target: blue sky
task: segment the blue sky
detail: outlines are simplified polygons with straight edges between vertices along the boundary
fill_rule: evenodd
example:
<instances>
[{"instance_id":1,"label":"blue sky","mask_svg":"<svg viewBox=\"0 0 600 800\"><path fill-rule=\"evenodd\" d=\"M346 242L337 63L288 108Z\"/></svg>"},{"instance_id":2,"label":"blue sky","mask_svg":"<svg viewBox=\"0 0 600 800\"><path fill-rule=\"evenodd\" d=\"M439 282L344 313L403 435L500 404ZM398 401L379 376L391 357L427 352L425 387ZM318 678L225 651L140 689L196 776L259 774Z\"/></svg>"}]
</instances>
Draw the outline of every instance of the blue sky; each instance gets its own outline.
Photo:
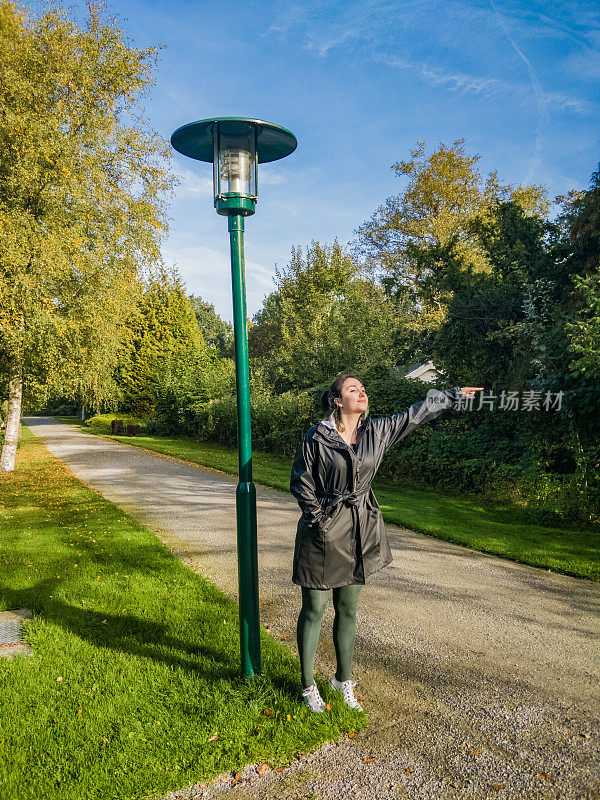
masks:
<instances>
[{"instance_id":1,"label":"blue sky","mask_svg":"<svg viewBox=\"0 0 600 800\"><path fill-rule=\"evenodd\" d=\"M600 158L600 5L596 2L527 2L523 0L357 0L350 2L267 0L122 0L108 5L136 46L164 45L147 113L154 128L167 139L175 128L190 121L217 116L246 116L282 124L296 135L299 147L291 157L259 168L259 201L255 215L246 221L246 278L248 315L253 315L271 289L274 266L288 263L291 246L317 241L349 243L355 230L389 196L400 192L403 185L390 166L405 157L421 138L430 150L464 136L466 152L481 154L479 168L486 173L496 168L505 183L545 183L552 198L574 187L585 188ZM172 167L183 179L171 204L171 231L163 249L166 263L177 265L189 291L210 301L222 317L232 320L227 223L213 210L211 166L176 154Z\"/></svg>"}]
</instances>

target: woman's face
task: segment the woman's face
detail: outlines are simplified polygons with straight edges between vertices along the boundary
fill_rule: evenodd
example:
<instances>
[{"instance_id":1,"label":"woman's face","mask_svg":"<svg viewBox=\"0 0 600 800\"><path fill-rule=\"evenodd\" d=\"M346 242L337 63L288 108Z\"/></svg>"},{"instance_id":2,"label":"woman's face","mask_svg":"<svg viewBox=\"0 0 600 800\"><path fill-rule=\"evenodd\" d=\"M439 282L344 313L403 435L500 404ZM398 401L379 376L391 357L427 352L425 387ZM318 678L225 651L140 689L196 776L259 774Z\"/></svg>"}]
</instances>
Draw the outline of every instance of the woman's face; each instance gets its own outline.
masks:
<instances>
[{"instance_id":1,"label":"woman's face","mask_svg":"<svg viewBox=\"0 0 600 800\"><path fill-rule=\"evenodd\" d=\"M335 403L339 406L342 413L362 413L368 409L368 397L363 385L358 379L352 378L347 378L342 385L341 398L335 398Z\"/></svg>"}]
</instances>

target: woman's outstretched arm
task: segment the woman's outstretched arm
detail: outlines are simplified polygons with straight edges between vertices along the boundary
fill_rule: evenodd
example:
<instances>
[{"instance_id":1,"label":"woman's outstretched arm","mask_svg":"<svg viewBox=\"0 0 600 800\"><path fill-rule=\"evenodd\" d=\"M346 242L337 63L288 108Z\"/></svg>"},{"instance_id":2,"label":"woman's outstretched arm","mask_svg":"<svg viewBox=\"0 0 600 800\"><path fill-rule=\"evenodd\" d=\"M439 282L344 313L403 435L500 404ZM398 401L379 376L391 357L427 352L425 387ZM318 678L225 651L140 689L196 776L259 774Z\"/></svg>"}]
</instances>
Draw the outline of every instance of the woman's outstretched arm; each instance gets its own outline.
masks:
<instances>
[{"instance_id":1,"label":"woman's outstretched arm","mask_svg":"<svg viewBox=\"0 0 600 800\"><path fill-rule=\"evenodd\" d=\"M385 450L397 443L420 425L436 418L444 411L452 407L453 403L460 398L470 398L474 396L474 392L484 387L453 387L428 394L427 398L412 405L406 410L390 416L374 419L373 423L382 442Z\"/></svg>"}]
</instances>

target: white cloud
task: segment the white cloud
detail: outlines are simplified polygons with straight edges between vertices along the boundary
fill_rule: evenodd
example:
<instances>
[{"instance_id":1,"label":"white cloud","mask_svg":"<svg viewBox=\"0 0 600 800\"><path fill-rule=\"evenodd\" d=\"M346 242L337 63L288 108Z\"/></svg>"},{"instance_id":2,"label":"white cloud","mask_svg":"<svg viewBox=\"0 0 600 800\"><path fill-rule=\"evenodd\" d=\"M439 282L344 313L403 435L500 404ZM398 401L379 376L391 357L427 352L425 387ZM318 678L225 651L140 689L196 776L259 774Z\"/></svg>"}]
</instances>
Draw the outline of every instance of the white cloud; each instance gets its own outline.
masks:
<instances>
[{"instance_id":1,"label":"white cloud","mask_svg":"<svg viewBox=\"0 0 600 800\"><path fill-rule=\"evenodd\" d=\"M462 94L470 93L478 94L484 97L496 98L510 94L516 97L520 102L528 100L531 96L531 88L525 84L512 83L488 76L481 76L458 72L449 72L440 66L417 62L395 57L381 59L388 66L415 72L424 82L433 87L444 87ZM597 104L587 100L555 92L545 92L540 89L539 100L545 108L581 114L591 113L598 108Z\"/></svg>"},{"instance_id":2,"label":"white cloud","mask_svg":"<svg viewBox=\"0 0 600 800\"><path fill-rule=\"evenodd\" d=\"M288 170L272 166L269 162L266 164L259 164L258 173L259 192L261 185L268 186L279 186L288 182L290 174Z\"/></svg>"},{"instance_id":3,"label":"white cloud","mask_svg":"<svg viewBox=\"0 0 600 800\"><path fill-rule=\"evenodd\" d=\"M524 53L511 34L507 25L503 17L499 12L493 0L489 0L490 5L494 12L496 18L504 32L507 39L514 50L525 65L528 73L533 93L536 99L538 111L538 122L536 128L536 135L534 148L526 181L531 181L535 172L539 167L541 163L543 138L543 132L549 121L547 104L544 98L540 82L535 69L531 61Z\"/></svg>"},{"instance_id":4,"label":"white cloud","mask_svg":"<svg viewBox=\"0 0 600 800\"><path fill-rule=\"evenodd\" d=\"M416 72L425 82L434 87L442 86L464 94L470 92L487 96L497 96L504 93L514 91L514 86L495 78L478 76L457 72L448 72L439 66L415 62L405 59L393 57L383 59L387 65Z\"/></svg>"},{"instance_id":5,"label":"white cloud","mask_svg":"<svg viewBox=\"0 0 600 800\"><path fill-rule=\"evenodd\" d=\"M177 188L177 193L180 194L184 192L196 193L205 196L213 196L213 188L212 165L202 163L200 167L205 174L180 167L177 173L181 179L181 183Z\"/></svg>"},{"instance_id":6,"label":"white cloud","mask_svg":"<svg viewBox=\"0 0 600 800\"><path fill-rule=\"evenodd\" d=\"M189 294L194 294L213 304L218 314L223 318L232 321L232 305L231 272L229 249L225 241L223 251L204 246L164 247L163 256L166 264L176 266ZM246 275L247 311L250 318L261 305L263 297L275 288L273 281L274 267L268 268L258 262L246 259L245 269Z\"/></svg>"},{"instance_id":7,"label":"white cloud","mask_svg":"<svg viewBox=\"0 0 600 800\"><path fill-rule=\"evenodd\" d=\"M273 280L274 268L267 268L262 265L255 262L250 261L246 263L246 270L247 276L263 286L268 288L271 292L275 287Z\"/></svg>"},{"instance_id":8,"label":"white cloud","mask_svg":"<svg viewBox=\"0 0 600 800\"><path fill-rule=\"evenodd\" d=\"M292 5L282 11L280 10L275 22L272 23L268 29L261 34L261 36L267 36L271 34L287 34L291 29L296 27L304 22L307 14L307 10L304 6Z\"/></svg>"},{"instance_id":9,"label":"white cloud","mask_svg":"<svg viewBox=\"0 0 600 800\"><path fill-rule=\"evenodd\" d=\"M320 57L325 57L330 50L344 43L351 39L356 39L361 38L362 32L360 28L351 27L346 29L341 30L336 33L330 33L324 37L322 31L317 31L309 32L308 36L309 40L306 49L311 50L315 50Z\"/></svg>"}]
</instances>

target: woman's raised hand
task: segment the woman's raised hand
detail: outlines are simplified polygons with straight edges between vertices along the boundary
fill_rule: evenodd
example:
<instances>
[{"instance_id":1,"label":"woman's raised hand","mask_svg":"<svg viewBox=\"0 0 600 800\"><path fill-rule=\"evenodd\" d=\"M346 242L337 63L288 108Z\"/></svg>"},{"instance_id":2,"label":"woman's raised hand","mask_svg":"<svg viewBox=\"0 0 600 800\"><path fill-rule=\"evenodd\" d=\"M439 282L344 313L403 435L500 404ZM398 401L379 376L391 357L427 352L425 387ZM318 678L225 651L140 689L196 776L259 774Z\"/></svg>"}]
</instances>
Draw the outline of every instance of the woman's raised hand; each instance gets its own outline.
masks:
<instances>
[{"instance_id":1,"label":"woman's raised hand","mask_svg":"<svg viewBox=\"0 0 600 800\"><path fill-rule=\"evenodd\" d=\"M468 398L473 398L476 391L480 391L484 389L484 387L461 387L461 390L464 395Z\"/></svg>"}]
</instances>

